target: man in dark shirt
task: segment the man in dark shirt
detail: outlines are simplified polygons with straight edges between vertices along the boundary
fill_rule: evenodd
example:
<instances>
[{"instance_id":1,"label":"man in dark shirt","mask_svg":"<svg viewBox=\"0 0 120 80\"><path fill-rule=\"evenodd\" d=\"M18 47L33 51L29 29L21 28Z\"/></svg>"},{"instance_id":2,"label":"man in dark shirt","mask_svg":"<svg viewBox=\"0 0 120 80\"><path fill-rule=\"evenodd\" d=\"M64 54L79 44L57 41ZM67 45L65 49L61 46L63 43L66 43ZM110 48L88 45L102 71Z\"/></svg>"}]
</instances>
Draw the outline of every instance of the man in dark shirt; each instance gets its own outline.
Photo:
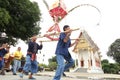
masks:
<instances>
[{"instance_id":1,"label":"man in dark shirt","mask_svg":"<svg viewBox=\"0 0 120 80\"><path fill-rule=\"evenodd\" d=\"M42 49L43 45L42 46L42 41L40 45L37 43L36 42L37 37L35 36L34 35L31 39L31 40L28 44L28 48L27 52L25 65L24 65L22 73L20 75L21 78L23 78L23 73L31 71L29 72L31 72L29 76L29 79L36 79L34 78L33 78L32 74L33 76L33 73L37 73L38 69L38 63L36 59L36 55L37 51Z\"/></svg>"},{"instance_id":2,"label":"man in dark shirt","mask_svg":"<svg viewBox=\"0 0 120 80\"><path fill-rule=\"evenodd\" d=\"M68 50L68 48L72 46L76 43L78 42L76 40L75 42L71 44L71 40L70 37L72 30L73 29L69 29L71 28L67 25L66 24L63 28L64 32L60 33L60 35L56 50L56 52L55 52L58 65L55 76L54 76L53 80L60 80L62 74L64 74L65 77L64 71L68 70L74 63L74 61L71 56ZM67 64L64 63L64 58L67 62Z\"/></svg>"},{"instance_id":3,"label":"man in dark shirt","mask_svg":"<svg viewBox=\"0 0 120 80\"><path fill-rule=\"evenodd\" d=\"M0 73L1 75L5 75L4 68L4 58L2 58L6 55L4 54L7 54L10 48L8 45L9 44L4 43L0 48L0 71L1 69Z\"/></svg>"}]
</instances>

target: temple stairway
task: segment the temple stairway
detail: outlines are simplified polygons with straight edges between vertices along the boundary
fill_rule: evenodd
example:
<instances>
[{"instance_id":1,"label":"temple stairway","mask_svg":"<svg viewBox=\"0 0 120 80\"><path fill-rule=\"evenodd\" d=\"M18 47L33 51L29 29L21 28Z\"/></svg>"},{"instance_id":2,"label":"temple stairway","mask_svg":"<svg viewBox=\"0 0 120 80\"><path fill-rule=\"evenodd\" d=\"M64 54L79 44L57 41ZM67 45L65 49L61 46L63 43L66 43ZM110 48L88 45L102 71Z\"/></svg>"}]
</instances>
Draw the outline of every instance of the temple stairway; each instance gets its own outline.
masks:
<instances>
[{"instance_id":1,"label":"temple stairway","mask_svg":"<svg viewBox=\"0 0 120 80\"><path fill-rule=\"evenodd\" d=\"M76 72L85 73L89 73L87 71L87 68L77 68L73 71Z\"/></svg>"}]
</instances>

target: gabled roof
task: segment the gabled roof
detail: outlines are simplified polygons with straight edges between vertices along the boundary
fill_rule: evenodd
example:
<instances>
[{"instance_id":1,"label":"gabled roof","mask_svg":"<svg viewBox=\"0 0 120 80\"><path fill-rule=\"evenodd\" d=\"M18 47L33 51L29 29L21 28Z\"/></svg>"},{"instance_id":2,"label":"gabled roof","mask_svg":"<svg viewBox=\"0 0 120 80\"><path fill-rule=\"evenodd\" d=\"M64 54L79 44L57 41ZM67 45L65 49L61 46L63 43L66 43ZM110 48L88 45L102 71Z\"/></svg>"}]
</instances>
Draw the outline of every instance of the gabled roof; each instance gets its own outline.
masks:
<instances>
[{"instance_id":1,"label":"gabled roof","mask_svg":"<svg viewBox=\"0 0 120 80\"><path fill-rule=\"evenodd\" d=\"M88 34L85 30L83 31L81 31L79 36L79 40L78 44L76 44L73 50L73 52L77 53L78 50L84 49L88 49L88 48L95 52L99 50L98 46L97 46Z\"/></svg>"}]
</instances>

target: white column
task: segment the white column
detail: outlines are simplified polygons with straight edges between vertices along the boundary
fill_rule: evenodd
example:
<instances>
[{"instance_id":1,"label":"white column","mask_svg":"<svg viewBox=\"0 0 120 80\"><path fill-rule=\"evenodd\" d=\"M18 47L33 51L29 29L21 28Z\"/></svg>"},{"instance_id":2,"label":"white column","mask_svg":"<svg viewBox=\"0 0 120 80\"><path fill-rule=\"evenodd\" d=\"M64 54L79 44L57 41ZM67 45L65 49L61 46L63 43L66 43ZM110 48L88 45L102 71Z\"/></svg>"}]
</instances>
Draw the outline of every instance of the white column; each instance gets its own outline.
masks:
<instances>
[{"instance_id":1,"label":"white column","mask_svg":"<svg viewBox=\"0 0 120 80\"><path fill-rule=\"evenodd\" d=\"M81 62L81 57L79 52L78 55L78 68L82 67L80 66L81 64L80 60Z\"/></svg>"},{"instance_id":2,"label":"white column","mask_svg":"<svg viewBox=\"0 0 120 80\"><path fill-rule=\"evenodd\" d=\"M95 60L93 51L91 52L92 64L92 68L95 69Z\"/></svg>"}]
</instances>

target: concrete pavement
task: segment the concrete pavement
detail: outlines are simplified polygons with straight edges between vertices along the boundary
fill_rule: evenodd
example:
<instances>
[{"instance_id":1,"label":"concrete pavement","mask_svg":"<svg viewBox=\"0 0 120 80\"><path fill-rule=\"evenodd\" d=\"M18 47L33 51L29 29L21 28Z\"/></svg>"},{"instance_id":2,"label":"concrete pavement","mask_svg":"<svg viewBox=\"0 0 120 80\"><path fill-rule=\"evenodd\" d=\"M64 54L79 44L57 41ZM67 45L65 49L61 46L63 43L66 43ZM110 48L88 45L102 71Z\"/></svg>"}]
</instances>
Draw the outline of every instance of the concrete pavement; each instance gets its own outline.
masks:
<instances>
[{"instance_id":1,"label":"concrete pavement","mask_svg":"<svg viewBox=\"0 0 120 80\"><path fill-rule=\"evenodd\" d=\"M65 78L72 78L72 80L76 79L75 80L77 79L80 80L82 79L87 80L91 79L94 80L92 79L97 80L95 79L100 80L102 80L100 79L104 80L104 78L109 79L107 80L111 79L114 80L115 79L120 80L120 75L118 74L108 74L96 73L98 74L94 73L86 73L72 72L66 72L64 73L68 76ZM42 73L38 73L35 75L48 76L49 76L53 77L55 73L56 72L42 72L44 73L40 72ZM65 77L61 77L63 78ZM63 79L63 80L64 80L65 79Z\"/></svg>"},{"instance_id":2,"label":"concrete pavement","mask_svg":"<svg viewBox=\"0 0 120 80\"><path fill-rule=\"evenodd\" d=\"M120 75L114 74L96 74L84 73L80 73L76 72L78 73L69 72L65 72L67 76L68 77L62 77L61 80L120 80ZM39 72L33 76L37 79L35 80L52 80L55 73L56 72ZM7 73L6 71L6 75L0 75L0 80L29 80L27 75L24 75L23 79L19 78L19 75L12 75L12 73L10 72ZM109 79L104 79L104 78L108 78ZM19 74L18 72L17 74Z\"/></svg>"},{"instance_id":3,"label":"concrete pavement","mask_svg":"<svg viewBox=\"0 0 120 80\"><path fill-rule=\"evenodd\" d=\"M17 73L17 75L12 75L12 73L10 72L6 72L6 75L0 75L0 80L32 80L27 78L29 77L26 75L25 74L23 78L21 78L19 76L20 73ZM36 80L52 80L54 75L54 72L40 72L32 76L36 78ZM87 80L85 79L79 79L75 77L62 77L61 80Z\"/></svg>"}]
</instances>

